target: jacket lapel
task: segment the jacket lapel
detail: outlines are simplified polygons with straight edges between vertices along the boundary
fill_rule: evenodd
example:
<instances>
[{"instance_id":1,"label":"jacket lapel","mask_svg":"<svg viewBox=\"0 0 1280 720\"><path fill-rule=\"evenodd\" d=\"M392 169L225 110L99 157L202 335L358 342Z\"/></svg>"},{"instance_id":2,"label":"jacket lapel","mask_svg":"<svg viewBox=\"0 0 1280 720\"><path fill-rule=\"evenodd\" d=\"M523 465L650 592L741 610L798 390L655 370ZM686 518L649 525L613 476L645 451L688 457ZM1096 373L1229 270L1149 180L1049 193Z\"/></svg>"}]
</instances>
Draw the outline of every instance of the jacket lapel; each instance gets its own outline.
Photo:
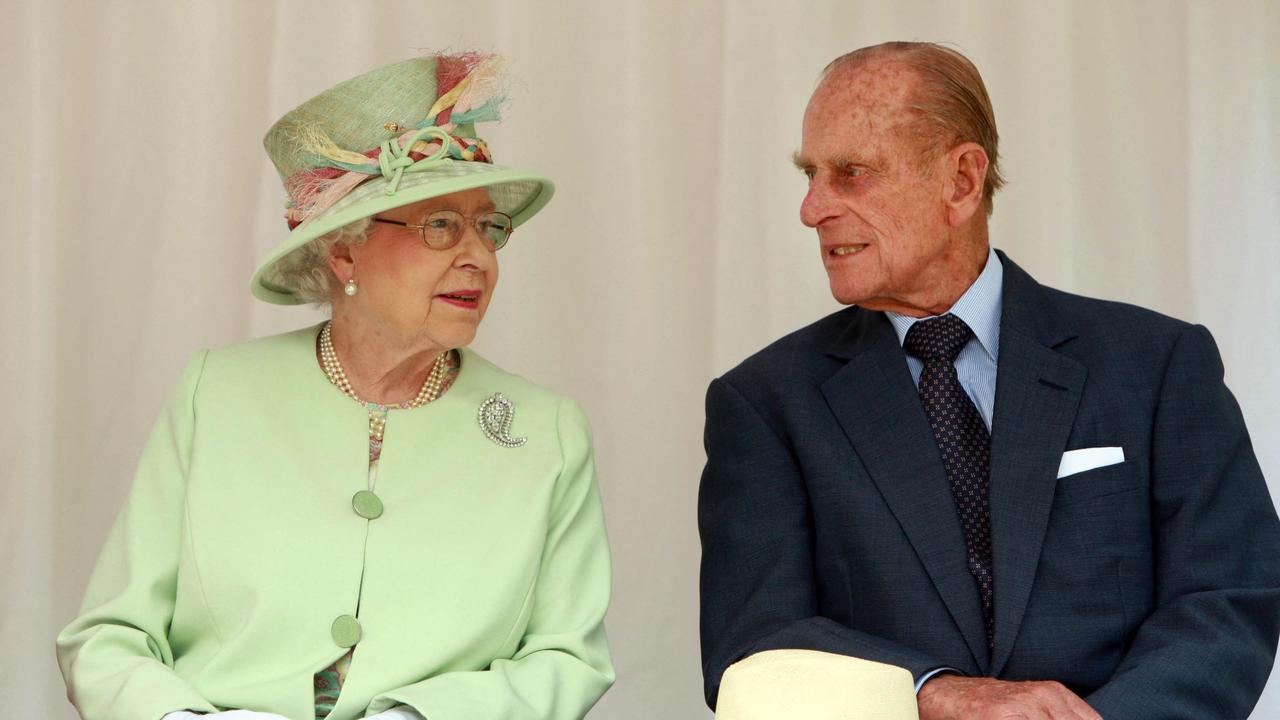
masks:
<instances>
[{"instance_id":1,"label":"jacket lapel","mask_svg":"<svg viewBox=\"0 0 1280 720\"><path fill-rule=\"evenodd\" d=\"M991 453L990 497L994 567L995 638L990 675L998 676L1007 662L1025 612L1039 560L1055 490L1057 470L1072 428L1086 377L1086 367L1054 349L1076 337L1046 297L1044 289L1001 253L1004 271L1003 302Z\"/></svg>"},{"instance_id":2,"label":"jacket lapel","mask_svg":"<svg viewBox=\"0 0 1280 720\"><path fill-rule=\"evenodd\" d=\"M988 662L985 633L976 585L967 570L963 535L948 479L896 335L885 315L858 309L850 326L827 354L849 361L822 385L821 392L865 468L913 546L934 585L971 650L977 667L986 669Z\"/></svg>"}]
</instances>

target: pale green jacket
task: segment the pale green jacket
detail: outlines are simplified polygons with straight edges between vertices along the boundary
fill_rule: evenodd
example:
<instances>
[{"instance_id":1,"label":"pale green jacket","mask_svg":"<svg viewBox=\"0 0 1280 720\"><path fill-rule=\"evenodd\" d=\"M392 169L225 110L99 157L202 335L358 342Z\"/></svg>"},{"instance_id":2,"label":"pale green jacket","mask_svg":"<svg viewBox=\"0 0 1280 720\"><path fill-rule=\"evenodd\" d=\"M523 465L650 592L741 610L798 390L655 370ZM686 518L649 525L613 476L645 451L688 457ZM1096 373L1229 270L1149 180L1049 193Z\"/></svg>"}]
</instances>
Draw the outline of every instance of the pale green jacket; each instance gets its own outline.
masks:
<instances>
[{"instance_id":1,"label":"pale green jacket","mask_svg":"<svg viewBox=\"0 0 1280 720\"><path fill-rule=\"evenodd\" d=\"M85 720L157 720L172 710L246 709L278 713L294 720L314 719L313 675L344 654L330 631L339 615L358 616L362 634L332 719L345 720L404 704L432 720L581 719L614 679L602 625L609 598L610 567L587 421L576 403L493 366L473 352L463 349L460 375L445 396L421 408L390 412L375 489L386 509L371 521L353 512L352 495L366 488L368 473L368 413L329 384L315 358L316 327L194 355L145 448L130 495L105 544L79 615L57 638L58 659L72 700ZM522 447L504 448L484 436L477 418L479 405L498 391L515 405L510 435L529 438Z\"/></svg>"}]
</instances>

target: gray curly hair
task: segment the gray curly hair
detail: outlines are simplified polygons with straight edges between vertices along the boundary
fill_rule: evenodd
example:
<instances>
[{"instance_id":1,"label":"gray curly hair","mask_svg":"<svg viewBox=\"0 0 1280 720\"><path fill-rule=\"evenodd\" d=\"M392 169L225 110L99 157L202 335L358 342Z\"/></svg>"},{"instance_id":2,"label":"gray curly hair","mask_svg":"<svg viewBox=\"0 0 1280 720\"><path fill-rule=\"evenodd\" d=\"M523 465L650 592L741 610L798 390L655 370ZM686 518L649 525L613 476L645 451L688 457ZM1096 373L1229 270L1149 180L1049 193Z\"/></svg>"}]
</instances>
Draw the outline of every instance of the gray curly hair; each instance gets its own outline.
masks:
<instances>
[{"instance_id":1,"label":"gray curly hair","mask_svg":"<svg viewBox=\"0 0 1280 720\"><path fill-rule=\"evenodd\" d=\"M283 285L294 289L294 294L304 302L320 305L329 305L338 287L337 280L329 266L330 248L338 244L353 247L361 245L366 241L371 219L366 217L346 225L322 236L301 247L280 260L276 270L278 281Z\"/></svg>"}]
</instances>

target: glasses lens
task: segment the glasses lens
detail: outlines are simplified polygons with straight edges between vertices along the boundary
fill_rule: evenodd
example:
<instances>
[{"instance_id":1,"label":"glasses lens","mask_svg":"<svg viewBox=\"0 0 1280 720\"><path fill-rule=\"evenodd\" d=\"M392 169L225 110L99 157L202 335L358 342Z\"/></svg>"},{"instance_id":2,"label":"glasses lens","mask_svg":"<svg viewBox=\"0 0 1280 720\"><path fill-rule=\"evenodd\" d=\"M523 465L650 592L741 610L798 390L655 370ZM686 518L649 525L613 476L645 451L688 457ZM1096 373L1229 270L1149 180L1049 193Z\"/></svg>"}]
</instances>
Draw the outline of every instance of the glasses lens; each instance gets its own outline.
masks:
<instances>
[{"instance_id":1,"label":"glasses lens","mask_svg":"<svg viewBox=\"0 0 1280 720\"><path fill-rule=\"evenodd\" d=\"M432 213L424 222L422 230L424 243L428 246L437 249L448 249L458 242L463 221L463 216L452 210L443 210Z\"/></svg>"},{"instance_id":2,"label":"glasses lens","mask_svg":"<svg viewBox=\"0 0 1280 720\"><path fill-rule=\"evenodd\" d=\"M481 233L492 245L495 250L500 249L504 246L512 231L513 222L511 218L504 213L494 212L480 217L477 222L477 227Z\"/></svg>"}]
</instances>

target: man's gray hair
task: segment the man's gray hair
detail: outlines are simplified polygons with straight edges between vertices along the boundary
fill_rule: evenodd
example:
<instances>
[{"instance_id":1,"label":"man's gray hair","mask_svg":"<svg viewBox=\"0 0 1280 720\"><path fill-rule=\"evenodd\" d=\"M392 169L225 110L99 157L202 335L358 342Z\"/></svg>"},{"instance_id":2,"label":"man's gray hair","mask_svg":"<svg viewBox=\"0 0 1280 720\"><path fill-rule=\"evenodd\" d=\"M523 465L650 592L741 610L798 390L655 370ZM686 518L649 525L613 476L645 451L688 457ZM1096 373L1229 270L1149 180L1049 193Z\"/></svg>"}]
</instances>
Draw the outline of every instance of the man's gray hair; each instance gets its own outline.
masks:
<instances>
[{"instance_id":1,"label":"man's gray hair","mask_svg":"<svg viewBox=\"0 0 1280 720\"><path fill-rule=\"evenodd\" d=\"M860 65L868 61L882 59L904 64L914 69L922 82L918 93L908 107L919 115L918 136L930 160L961 143L974 141L984 149L989 162L983 189L983 202L988 217L992 211L992 197L1005 182L999 169L998 134L992 104L980 74L972 62L958 51L935 43L895 41L858 49L835 59L823 71L824 78L837 68Z\"/></svg>"}]
</instances>

